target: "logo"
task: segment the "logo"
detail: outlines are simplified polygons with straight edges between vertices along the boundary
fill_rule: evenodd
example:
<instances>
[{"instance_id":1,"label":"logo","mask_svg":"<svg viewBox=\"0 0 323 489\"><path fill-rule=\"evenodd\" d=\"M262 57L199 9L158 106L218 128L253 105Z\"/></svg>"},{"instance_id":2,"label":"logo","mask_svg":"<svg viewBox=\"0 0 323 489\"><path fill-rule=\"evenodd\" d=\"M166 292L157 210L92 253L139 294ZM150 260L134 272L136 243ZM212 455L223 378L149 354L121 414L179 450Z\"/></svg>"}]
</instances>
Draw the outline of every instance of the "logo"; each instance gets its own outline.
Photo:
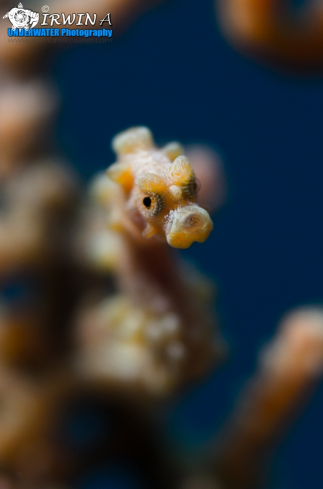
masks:
<instances>
[{"instance_id":1,"label":"logo","mask_svg":"<svg viewBox=\"0 0 323 489\"><path fill-rule=\"evenodd\" d=\"M12 25L12 30L14 31L17 29L25 29L27 32L31 28L35 27L39 21L39 13L30 10L24 9L22 4L20 2L17 8L13 8L2 18L9 18Z\"/></svg>"},{"instance_id":2,"label":"logo","mask_svg":"<svg viewBox=\"0 0 323 489\"><path fill-rule=\"evenodd\" d=\"M17 7L12 8L2 19L9 19L13 27L8 29L8 34L9 42L22 41L27 40L18 38L45 37L56 41L69 42L74 39L75 41L83 39L94 42L100 38L104 41L111 38L113 32L111 28L101 28L104 26L112 26L111 17L111 13L106 14L104 18L98 21L100 28L96 27L97 19L97 13L74 13L66 15L65 13L49 13L49 8L46 4L42 8L42 13L35 12L24 8L21 2ZM71 29L70 26L77 27ZM79 26L84 27L79 30ZM35 28L40 21L41 23Z\"/></svg>"}]
</instances>

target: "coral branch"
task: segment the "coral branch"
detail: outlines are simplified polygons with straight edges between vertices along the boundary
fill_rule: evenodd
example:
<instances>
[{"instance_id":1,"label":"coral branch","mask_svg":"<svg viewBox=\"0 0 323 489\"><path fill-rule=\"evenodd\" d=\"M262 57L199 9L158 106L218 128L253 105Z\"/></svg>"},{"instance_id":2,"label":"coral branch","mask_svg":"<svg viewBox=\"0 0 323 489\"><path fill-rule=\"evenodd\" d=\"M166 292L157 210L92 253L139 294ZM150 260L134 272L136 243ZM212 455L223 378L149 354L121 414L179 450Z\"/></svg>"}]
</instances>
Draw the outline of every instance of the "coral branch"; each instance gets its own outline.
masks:
<instances>
[{"instance_id":1,"label":"coral branch","mask_svg":"<svg viewBox=\"0 0 323 489\"><path fill-rule=\"evenodd\" d=\"M323 65L323 10L321 1L312 0L297 14L293 11L290 0L217 0L216 4L221 26L226 36L239 48L251 54L256 57L284 67L292 67L300 69L322 69Z\"/></svg>"},{"instance_id":2,"label":"coral branch","mask_svg":"<svg viewBox=\"0 0 323 489\"><path fill-rule=\"evenodd\" d=\"M265 350L261 356L260 372L249 382L239 399L236 407L225 427L218 443L217 474L222 486L227 489L249 489L261 487L260 483L267 458L273 447L290 426L296 414L304 404L323 370L323 310L311 308L296 311L286 317L282 324L278 336Z\"/></svg>"}]
</instances>

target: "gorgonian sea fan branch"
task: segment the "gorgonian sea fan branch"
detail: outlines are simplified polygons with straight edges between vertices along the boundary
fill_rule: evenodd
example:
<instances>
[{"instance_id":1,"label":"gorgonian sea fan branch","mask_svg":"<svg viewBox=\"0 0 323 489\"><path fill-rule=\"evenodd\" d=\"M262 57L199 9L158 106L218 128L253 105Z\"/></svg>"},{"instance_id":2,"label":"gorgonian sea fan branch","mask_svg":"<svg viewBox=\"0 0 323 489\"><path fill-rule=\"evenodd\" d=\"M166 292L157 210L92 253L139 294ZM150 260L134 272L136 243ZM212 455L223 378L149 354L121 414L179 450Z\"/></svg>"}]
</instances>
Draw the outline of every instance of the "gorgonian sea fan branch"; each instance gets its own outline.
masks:
<instances>
[{"instance_id":1,"label":"gorgonian sea fan branch","mask_svg":"<svg viewBox=\"0 0 323 489\"><path fill-rule=\"evenodd\" d=\"M313 70L322 69L323 65L323 12L322 1L309 0L303 8L297 13L289 0L216 0L216 7L222 29L227 37L240 49L263 61L267 61L285 68L291 68L303 70L311 69Z\"/></svg>"}]
</instances>

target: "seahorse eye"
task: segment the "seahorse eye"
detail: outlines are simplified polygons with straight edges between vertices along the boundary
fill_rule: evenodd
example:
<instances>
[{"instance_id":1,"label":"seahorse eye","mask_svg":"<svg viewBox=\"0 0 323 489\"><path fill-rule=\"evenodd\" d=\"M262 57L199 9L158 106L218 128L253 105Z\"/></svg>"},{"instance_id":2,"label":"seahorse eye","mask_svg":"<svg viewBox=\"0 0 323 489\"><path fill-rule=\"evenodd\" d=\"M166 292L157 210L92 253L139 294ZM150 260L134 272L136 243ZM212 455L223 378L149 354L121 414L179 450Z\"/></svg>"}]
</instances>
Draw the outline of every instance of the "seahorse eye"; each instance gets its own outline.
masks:
<instances>
[{"instance_id":1,"label":"seahorse eye","mask_svg":"<svg viewBox=\"0 0 323 489\"><path fill-rule=\"evenodd\" d=\"M147 196L143 199L143 203L146 208L150 208L152 202L150 197L148 196Z\"/></svg>"},{"instance_id":2,"label":"seahorse eye","mask_svg":"<svg viewBox=\"0 0 323 489\"><path fill-rule=\"evenodd\" d=\"M155 217L162 211L164 204L164 200L162 195L158 194L151 194L145 196L142 201L143 204L146 208L149 216L151 217Z\"/></svg>"}]
</instances>

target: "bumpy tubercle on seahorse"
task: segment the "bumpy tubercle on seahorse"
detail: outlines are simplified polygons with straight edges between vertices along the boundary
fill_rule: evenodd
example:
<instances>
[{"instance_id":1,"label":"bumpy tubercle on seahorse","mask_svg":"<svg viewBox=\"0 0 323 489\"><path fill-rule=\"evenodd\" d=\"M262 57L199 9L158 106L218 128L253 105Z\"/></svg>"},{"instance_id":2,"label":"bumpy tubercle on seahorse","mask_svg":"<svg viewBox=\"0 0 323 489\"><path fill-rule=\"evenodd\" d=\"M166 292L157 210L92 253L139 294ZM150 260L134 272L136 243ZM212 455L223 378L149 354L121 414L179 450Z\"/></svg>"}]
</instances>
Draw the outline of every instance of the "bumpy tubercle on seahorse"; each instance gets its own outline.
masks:
<instances>
[{"instance_id":1,"label":"bumpy tubercle on seahorse","mask_svg":"<svg viewBox=\"0 0 323 489\"><path fill-rule=\"evenodd\" d=\"M215 338L213 317L211 312L213 300L213 283L194 270L185 268L176 259L171 247L188 248L194 241L201 242L206 240L213 227L209 213L197 204L198 183L189 160L183 154L183 149L179 143L171 143L160 150L154 145L151 133L146 127L131 128L113 139L113 146L119 160L108 168L107 175L98 176L92 185L91 196L96 202L89 211L88 222L92 228L89 233L85 252L89 261L101 270L112 271L116 278L118 294L81 312L78 332L81 353L78 364L81 368L91 370L95 376L119 383L138 385L151 392L165 393L186 381L209 372L222 349L222 342Z\"/></svg>"}]
</instances>

